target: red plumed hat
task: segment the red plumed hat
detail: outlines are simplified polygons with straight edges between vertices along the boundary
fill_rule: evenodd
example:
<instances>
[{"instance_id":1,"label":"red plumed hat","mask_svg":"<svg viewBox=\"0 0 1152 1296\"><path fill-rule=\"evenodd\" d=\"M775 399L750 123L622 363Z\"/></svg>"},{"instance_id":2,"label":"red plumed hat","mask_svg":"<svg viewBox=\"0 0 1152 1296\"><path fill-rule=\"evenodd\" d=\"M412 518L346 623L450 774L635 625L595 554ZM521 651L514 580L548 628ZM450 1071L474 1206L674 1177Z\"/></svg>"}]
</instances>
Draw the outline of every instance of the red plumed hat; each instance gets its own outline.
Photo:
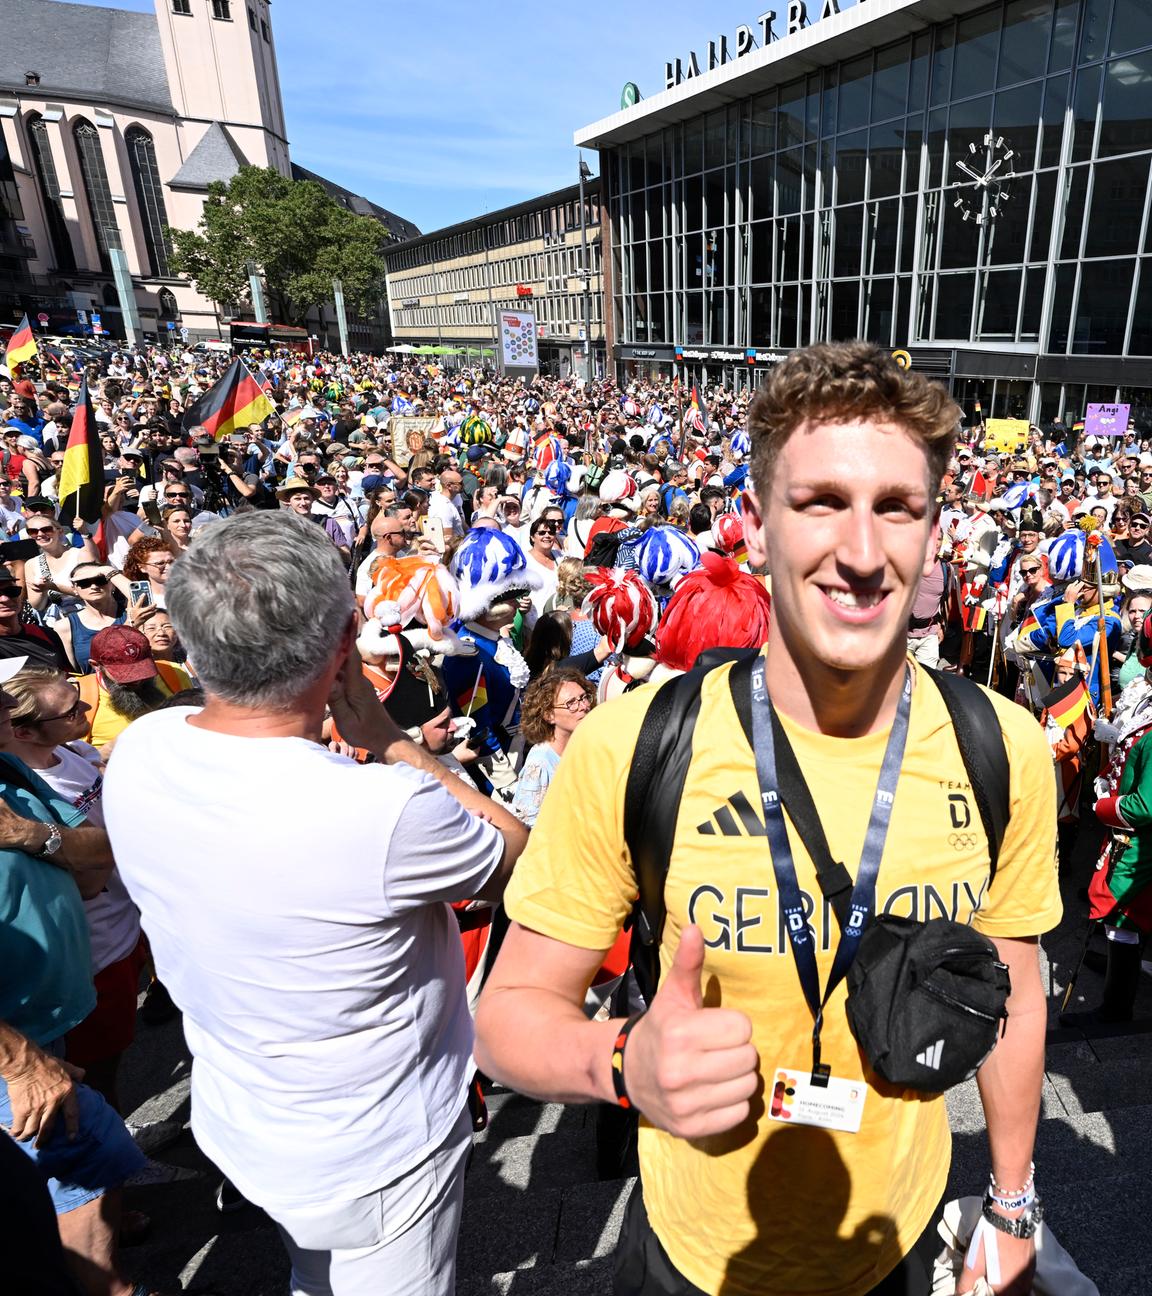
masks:
<instances>
[{"instance_id":1,"label":"red plumed hat","mask_svg":"<svg viewBox=\"0 0 1152 1296\"><path fill-rule=\"evenodd\" d=\"M677 670L689 671L703 652L716 648L758 648L766 642L769 632L770 597L759 579L741 571L733 560L712 551L701 554L702 566L681 579L666 607L656 633L657 658L662 664Z\"/></svg>"},{"instance_id":2,"label":"red plumed hat","mask_svg":"<svg viewBox=\"0 0 1152 1296\"><path fill-rule=\"evenodd\" d=\"M636 650L652 632L657 622L658 606L650 588L636 572L631 570L598 568L586 570L585 575L592 587L581 608L591 620L598 633L607 637L614 651Z\"/></svg>"}]
</instances>

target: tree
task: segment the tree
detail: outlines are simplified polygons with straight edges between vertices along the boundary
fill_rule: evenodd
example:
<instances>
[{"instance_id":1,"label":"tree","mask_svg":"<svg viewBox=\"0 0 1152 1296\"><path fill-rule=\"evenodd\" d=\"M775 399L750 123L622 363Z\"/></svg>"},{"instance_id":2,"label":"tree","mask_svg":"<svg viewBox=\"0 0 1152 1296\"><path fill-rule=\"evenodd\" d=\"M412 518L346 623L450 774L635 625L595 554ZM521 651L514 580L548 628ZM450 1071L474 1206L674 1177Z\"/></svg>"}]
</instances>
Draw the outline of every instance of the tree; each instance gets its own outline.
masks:
<instances>
[{"instance_id":1,"label":"tree","mask_svg":"<svg viewBox=\"0 0 1152 1296\"><path fill-rule=\"evenodd\" d=\"M170 230L173 246L172 266L176 273L188 277L201 294L216 302L232 304L250 301L247 262L255 264L283 321L302 324L310 308L332 300L332 279L342 279L345 298L351 308L365 312L382 295L385 270L382 249L388 230L372 217L354 214L333 200L317 181L294 181L272 168L244 167L228 183L212 182L196 230Z\"/></svg>"}]
</instances>

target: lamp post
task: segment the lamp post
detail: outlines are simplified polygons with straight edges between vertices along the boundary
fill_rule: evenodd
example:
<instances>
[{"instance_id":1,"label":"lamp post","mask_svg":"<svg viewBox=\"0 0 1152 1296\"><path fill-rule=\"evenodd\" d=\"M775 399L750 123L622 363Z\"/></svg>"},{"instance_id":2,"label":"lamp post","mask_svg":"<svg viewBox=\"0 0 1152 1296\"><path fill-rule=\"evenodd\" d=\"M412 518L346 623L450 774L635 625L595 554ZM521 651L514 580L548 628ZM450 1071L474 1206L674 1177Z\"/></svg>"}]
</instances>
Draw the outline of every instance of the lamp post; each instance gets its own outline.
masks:
<instances>
[{"instance_id":1,"label":"lamp post","mask_svg":"<svg viewBox=\"0 0 1152 1296\"><path fill-rule=\"evenodd\" d=\"M593 377L591 348L590 285L591 270L587 229L587 219L585 197L585 181L592 178L591 171L581 157L579 164L579 186L580 218L582 245L582 268L585 375L586 380L590 383Z\"/></svg>"}]
</instances>

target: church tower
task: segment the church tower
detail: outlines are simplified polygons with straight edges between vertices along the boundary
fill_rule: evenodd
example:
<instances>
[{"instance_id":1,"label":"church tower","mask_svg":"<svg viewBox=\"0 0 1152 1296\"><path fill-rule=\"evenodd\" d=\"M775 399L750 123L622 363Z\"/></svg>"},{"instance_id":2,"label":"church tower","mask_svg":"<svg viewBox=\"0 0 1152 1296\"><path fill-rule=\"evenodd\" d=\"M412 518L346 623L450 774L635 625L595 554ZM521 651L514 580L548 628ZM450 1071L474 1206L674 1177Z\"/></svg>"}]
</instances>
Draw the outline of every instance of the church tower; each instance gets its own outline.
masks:
<instances>
[{"instance_id":1,"label":"church tower","mask_svg":"<svg viewBox=\"0 0 1152 1296\"><path fill-rule=\"evenodd\" d=\"M258 166L272 166L287 176L290 172L289 150L272 32L269 0L154 0L170 90L180 123L184 157L188 155L215 122L221 124L245 161Z\"/></svg>"}]
</instances>

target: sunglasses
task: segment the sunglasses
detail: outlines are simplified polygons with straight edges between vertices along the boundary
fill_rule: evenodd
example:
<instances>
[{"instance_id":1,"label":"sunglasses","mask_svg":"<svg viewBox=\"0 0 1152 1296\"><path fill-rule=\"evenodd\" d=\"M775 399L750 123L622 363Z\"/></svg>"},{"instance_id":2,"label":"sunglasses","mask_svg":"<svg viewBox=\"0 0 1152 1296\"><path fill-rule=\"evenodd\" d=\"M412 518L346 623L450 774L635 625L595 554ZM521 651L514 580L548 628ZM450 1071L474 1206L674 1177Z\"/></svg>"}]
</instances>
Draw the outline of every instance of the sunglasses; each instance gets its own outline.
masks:
<instances>
[{"instance_id":1,"label":"sunglasses","mask_svg":"<svg viewBox=\"0 0 1152 1296\"><path fill-rule=\"evenodd\" d=\"M70 708L65 712L54 716L42 717L24 723L28 724L41 725L62 720L71 720L75 719L80 709L82 702L78 695L76 700Z\"/></svg>"},{"instance_id":2,"label":"sunglasses","mask_svg":"<svg viewBox=\"0 0 1152 1296\"><path fill-rule=\"evenodd\" d=\"M1020 570L1023 575L1030 575L1038 573L1041 569L1040 567L1021 567Z\"/></svg>"},{"instance_id":3,"label":"sunglasses","mask_svg":"<svg viewBox=\"0 0 1152 1296\"><path fill-rule=\"evenodd\" d=\"M0 598L8 598L12 599L19 598L23 591L21 586L17 584L0 584Z\"/></svg>"},{"instance_id":4,"label":"sunglasses","mask_svg":"<svg viewBox=\"0 0 1152 1296\"><path fill-rule=\"evenodd\" d=\"M41 536L50 536L55 533L56 528L51 526L45 527L27 528L26 533L29 537L34 538Z\"/></svg>"},{"instance_id":5,"label":"sunglasses","mask_svg":"<svg viewBox=\"0 0 1152 1296\"><path fill-rule=\"evenodd\" d=\"M101 589L107 587L110 582L108 577L104 576L97 576L97 577L77 579L74 582L75 588L80 589Z\"/></svg>"},{"instance_id":6,"label":"sunglasses","mask_svg":"<svg viewBox=\"0 0 1152 1296\"><path fill-rule=\"evenodd\" d=\"M1130 529L1147 529L1149 525L1147 522L1141 522L1133 521L1129 523Z\"/></svg>"},{"instance_id":7,"label":"sunglasses","mask_svg":"<svg viewBox=\"0 0 1152 1296\"><path fill-rule=\"evenodd\" d=\"M171 501L189 501L191 498L190 494L186 493L174 493L168 492L165 497L166 500Z\"/></svg>"},{"instance_id":8,"label":"sunglasses","mask_svg":"<svg viewBox=\"0 0 1152 1296\"><path fill-rule=\"evenodd\" d=\"M536 529L536 533L550 533L555 534L559 529L557 524L548 523L540 525Z\"/></svg>"}]
</instances>

